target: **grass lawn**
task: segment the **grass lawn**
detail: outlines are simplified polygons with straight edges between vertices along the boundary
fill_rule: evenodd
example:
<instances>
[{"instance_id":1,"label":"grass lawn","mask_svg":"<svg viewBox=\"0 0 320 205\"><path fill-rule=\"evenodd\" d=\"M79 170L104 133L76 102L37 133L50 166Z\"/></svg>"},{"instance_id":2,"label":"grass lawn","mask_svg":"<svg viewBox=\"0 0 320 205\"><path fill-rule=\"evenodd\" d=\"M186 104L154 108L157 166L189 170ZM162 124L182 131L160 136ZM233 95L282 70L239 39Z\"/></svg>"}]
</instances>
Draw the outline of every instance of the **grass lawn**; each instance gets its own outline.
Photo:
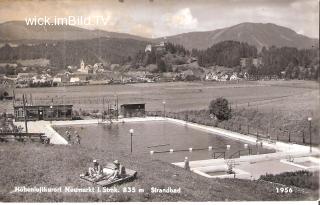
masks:
<instances>
[{"instance_id":1,"label":"grass lawn","mask_svg":"<svg viewBox=\"0 0 320 205\"><path fill-rule=\"evenodd\" d=\"M128 155L128 153L123 151L119 151L115 148L105 150L89 148L83 145L64 146L52 145L47 146L39 144L1 143L0 146L0 172L1 176L0 185L0 201L5 202L34 202L55 202L88 201L92 202L97 201L227 201L260 200L316 200L318 196L315 192L307 189L293 188L293 193L289 194L276 194L276 187L281 186L262 181L253 181L233 179L208 179L170 164L157 160L153 160L150 156L140 155ZM117 186L121 191L123 187L134 187L137 189L142 188L146 191L143 193L75 193L10 193L17 186L23 186L32 187L36 186L57 187L71 186L81 188L93 186L79 179L79 174L85 171L90 164L93 158L98 158L103 165L117 158L125 167L138 171L138 177L135 181ZM170 187L177 188L181 187L181 194L160 194L150 193L150 187L165 188Z\"/></svg>"}]
</instances>

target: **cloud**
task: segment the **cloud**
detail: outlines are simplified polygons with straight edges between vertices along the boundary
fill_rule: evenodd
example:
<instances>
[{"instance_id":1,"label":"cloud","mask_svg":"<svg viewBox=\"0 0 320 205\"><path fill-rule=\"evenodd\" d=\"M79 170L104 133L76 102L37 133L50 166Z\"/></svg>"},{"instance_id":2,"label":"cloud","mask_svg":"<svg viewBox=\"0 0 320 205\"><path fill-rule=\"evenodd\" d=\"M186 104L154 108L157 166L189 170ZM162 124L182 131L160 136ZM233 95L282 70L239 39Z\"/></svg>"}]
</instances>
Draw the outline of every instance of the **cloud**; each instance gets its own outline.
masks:
<instances>
[{"instance_id":1,"label":"cloud","mask_svg":"<svg viewBox=\"0 0 320 205\"><path fill-rule=\"evenodd\" d=\"M23 20L27 17L40 16L59 17L63 17L71 15L76 16L103 16L106 23L101 23L86 27L92 29L100 29L117 32L122 32L142 35L148 37L152 36L156 37L165 36L194 31L199 31L212 30L235 25L239 23L246 22L273 23L290 28L301 33L303 31L305 35L319 38L319 0L196 0L156 0L152 3L146 0L125 0L123 4L116 0L65 0L61 1L55 0L26 0L24 1L0 0L0 23L12 20Z\"/></svg>"},{"instance_id":2,"label":"cloud","mask_svg":"<svg viewBox=\"0 0 320 205\"><path fill-rule=\"evenodd\" d=\"M141 36L148 37L152 37L153 29L148 26L141 24L137 24L135 25L131 28L131 32L130 33Z\"/></svg>"},{"instance_id":3,"label":"cloud","mask_svg":"<svg viewBox=\"0 0 320 205\"><path fill-rule=\"evenodd\" d=\"M192 14L190 8L184 8L180 10L173 14L164 14L163 18L165 23L170 27L174 28L183 29L187 29L185 30L192 29L196 29L198 26L198 20Z\"/></svg>"}]
</instances>

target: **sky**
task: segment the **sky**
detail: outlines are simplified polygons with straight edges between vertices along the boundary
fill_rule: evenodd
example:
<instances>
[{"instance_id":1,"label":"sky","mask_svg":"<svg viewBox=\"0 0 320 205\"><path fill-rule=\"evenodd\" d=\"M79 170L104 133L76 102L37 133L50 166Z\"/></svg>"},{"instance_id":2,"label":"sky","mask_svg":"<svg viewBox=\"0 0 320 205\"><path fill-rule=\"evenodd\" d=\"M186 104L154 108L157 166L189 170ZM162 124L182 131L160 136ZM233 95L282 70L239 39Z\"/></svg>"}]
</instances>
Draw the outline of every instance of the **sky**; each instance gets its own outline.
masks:
<instances>
[{"instance_id":1,"label":"sky","mask_svg":"<svg viewBox=\"0 0 320 205\"><path fill-rule=\"evenodd\" d=\"M282 26L288 27L300 34L315 38L319 38L319 0L196 0L92 0L0 0L0 22L15 20L24 20L29 17L42 17L46 16L52 18L56 17L81 16L84 18L102 16L104 21L95 22L90 25L76 25L78 26L90 29L101 29L116 32L128 33L145 37L153 38L195 31L207 31L232 26L243 22L272 23Z\"/></svg>"}]
</instances>

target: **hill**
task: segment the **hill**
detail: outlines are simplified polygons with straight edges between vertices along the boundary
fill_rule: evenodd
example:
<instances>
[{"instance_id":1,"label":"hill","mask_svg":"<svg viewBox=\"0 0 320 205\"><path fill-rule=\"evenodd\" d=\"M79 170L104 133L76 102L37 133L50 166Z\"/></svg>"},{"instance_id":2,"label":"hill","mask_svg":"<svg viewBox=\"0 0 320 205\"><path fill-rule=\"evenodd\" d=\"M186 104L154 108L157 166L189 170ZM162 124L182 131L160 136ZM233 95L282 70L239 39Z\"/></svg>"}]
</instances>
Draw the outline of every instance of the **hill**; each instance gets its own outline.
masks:
<instances>
[{"instance_id":1,"label":"hill","mask_svg":"<svg viewBox=\"0 0 320 205\"><path fill-rule=\"evenodd\" d=\"M215 30L211 31L199 32L193 32L181 34L173 36L168 36L167 40L173 43L182 45L188 49L206 49L212 45L223 41L230 40L249 43L248 44L256 46L260 51L263 46L268 47L274 45L278 47L285 47L308 48L312 48L312 46L318 46L318 40L314 39L298 34L294 31L288 28L269 23L265 24L261 23L242 23L237 25L225 28ZM162 39L157 39L158 42Z\"/></svg>"},{"instance_id":2,"label":"hill","mask_svg":"<svg viewBox=\"0 0 320 205\"><path fill-rule=\"evenodd\" d=\"M143 50L148 42L131 39L108 38L102 37L93 39L79 40L58 41L54 43L41 43L33 45L21 45L16 47L12 47L7 44L0 48L0 61L10 62L14 62L18 60L35 59L41 58L50 60L50 64L56 67L65 68L66 65L78 65L82 58L86 63L93 64L97 62L107 63L122 63L134 57L139 50Z\"/></svg>"},{"instance_id":3,"label":"hill","mask_svg":"<svg viewBox=\"0 0 320 205\"><path fill-rule=\"evenodd\" d=\"M205 49L217 43L230 40L244 42L257 47L258 50L261 50L263 46L268 47L274 45L278 47L288 46L286 47L307 48L318 47L319 39L313 39L303 35L298 34L291 29L271 23L243 23L229 27L210 31L185 33L166 37L167 41L177 44L183 45L186 49ZM156 42L163 41L163 38L154 39L146 38L125 33L112 32L101 30L90 30L73 26L27 26L24 21L11 21L0 24L0 42L7 42L19 44L24 43L34 43L55 41L68 40L81 40L98 38L103 37L107 38L128 39L133 39L143 41L151 41Z\"/></svg>"},{"instance_id":4,"label":"hill","mask_svg":"<svg viewBox=\"0 0 320 205\"><path fill-rule=\"evenodd\" d=\"M59 26L55 25L45 26L29 26L23 21L11 21L0 24L0 41L20 42L40 40L44 41L45 40L77 40L90 39L102 37L127 39L127 38L139 40L146 40L146 38L141 37L124 33L120 33L112 32L101 30L90 30L73 26L65 26L67 25Z\"/></svg>"}]
</instances>

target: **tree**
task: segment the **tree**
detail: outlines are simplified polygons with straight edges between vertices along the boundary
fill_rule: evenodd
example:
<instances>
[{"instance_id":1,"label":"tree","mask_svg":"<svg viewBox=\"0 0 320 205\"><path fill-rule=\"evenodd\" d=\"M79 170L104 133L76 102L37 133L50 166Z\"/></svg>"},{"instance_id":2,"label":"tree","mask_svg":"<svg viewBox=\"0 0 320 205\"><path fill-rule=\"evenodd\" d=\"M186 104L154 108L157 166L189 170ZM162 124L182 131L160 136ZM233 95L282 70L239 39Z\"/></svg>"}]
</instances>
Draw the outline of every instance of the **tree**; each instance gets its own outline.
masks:
<instances>
[{"instance_id":1,"label":"tree","mask_svg":"<svg viewBox=\"0 0 320 205\"><path fill-rule=\"evenodd\" d=\"M163 59L159 59L157 63L157 67L160 73L161 72L166 72L166 70L167 72L166 65Z\"/></svg>"},{"instance_id":2,"label":"tree","mask_svg":"<svg viewBox=\"0 0 320 205\"><path fill-rule=\"evenodd\" d=\"M210 114L214 114L218 120L222 121L227 120L231 118L231 108L229 107L229 103L227 99L220 97L216 99L211 101L209 107Z\"/></svg>"}]
</instances>

